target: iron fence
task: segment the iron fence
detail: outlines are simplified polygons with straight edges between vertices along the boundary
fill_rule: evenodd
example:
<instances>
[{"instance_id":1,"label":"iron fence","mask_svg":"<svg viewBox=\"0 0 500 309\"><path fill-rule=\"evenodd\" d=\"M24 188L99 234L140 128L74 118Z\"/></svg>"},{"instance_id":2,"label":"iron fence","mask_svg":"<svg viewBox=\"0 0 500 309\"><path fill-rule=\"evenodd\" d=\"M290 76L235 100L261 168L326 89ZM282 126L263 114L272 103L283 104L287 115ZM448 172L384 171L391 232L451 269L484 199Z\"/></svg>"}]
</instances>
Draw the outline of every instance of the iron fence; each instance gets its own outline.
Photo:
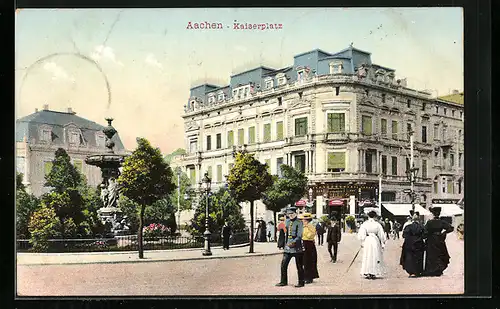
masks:
<instances>
[{"instance_id":1,"label":"iron fence","mask_svg":"<svg viewBox=\"0 0 500 309\"><path fill-rule=\"evenodd\" d=\"M74 239L49 239L46 248L43 252L51 253L74 252L99 252L122 251L134 251L138 250L138 246L137 235L127 235L125 236L116 236L113 238ZM203 236L193 236L189 237L183 236L166 236L164 237L147 237L143 238L143 246L144 250L165 250L180 249L201 248L205 245ZM230 245L244 244L249 242L249 237L248 232L241 232L231 235L230 240ZM18 239L16 244L17 252L34 252L33 247L29 240ZM222 239L220 234L212 234L211 243L211 247L222 246Z\"/></svg>"}]
</instances>

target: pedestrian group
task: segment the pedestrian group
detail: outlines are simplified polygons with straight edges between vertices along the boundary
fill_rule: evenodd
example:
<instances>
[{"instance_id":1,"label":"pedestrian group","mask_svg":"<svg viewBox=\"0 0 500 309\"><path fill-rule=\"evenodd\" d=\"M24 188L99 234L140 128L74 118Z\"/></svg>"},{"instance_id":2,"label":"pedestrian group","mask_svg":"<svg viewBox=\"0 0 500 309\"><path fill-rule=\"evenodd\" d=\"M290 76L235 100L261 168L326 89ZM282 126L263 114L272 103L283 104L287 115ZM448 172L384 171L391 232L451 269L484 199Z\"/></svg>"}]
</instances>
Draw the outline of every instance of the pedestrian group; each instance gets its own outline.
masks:
<instances>
[{"instance_id":1,"label":"pedestrian group","mask_svg":"<svg viewBox=\"0 0 500 309\"><path fill-rule=\"evenodd\" d=\"M278 248L283 251L283 258L281 264L281 280L276 286L288 286L288 265L294 257L298 275L298 282L294 287L302 287L315 281L319 276L317 265L317 249L314 241L317 235L319 247L323 245L324 234L326 233L326 239L327 247L332 263L337 263L338 244L341 240L342 236L341 226L336 217L332 217L328 227L322 222L312 224L312 214L308 213L298 216L295 207L289 207L286 212L287 218L280 216L277 228L278 235L277 244ZM423 225L420 221L420 213L411 211L402 229L404 241L400 259L400 264L410 277L429 276L440 276L448 266L450 257L445 242L446 234L453 231L453 226L439 218L441 207L429 208L434 217ZM394 238L399 238L400 223L395 222L379 220L376 212L371 210L368 214L368 219L359 226L357 237L361 242L361 246L348 268L348 270L362 249L362 260L360 274L367 279L375 279L385 275L383 253L391 232Z\"/></svg>"}]
</instances>

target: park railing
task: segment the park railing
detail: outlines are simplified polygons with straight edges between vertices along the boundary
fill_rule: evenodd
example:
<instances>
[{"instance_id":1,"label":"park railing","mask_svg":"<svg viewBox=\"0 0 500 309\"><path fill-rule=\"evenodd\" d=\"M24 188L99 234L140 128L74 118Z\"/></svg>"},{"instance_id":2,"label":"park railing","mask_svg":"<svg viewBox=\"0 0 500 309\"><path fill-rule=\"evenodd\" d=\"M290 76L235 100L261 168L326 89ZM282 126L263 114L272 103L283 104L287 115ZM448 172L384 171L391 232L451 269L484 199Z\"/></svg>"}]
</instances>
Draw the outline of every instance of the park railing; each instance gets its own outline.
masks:
<instances>
[{"instance_id":1,"label":"park railing","mask_svg":"<svg viewBox=\"0 0 500 309\"><path fill-rule=\"evenodd\" d=\"M42 252L52 253L73 252L100 252L123 251L134 251L138 250L138 246L137 235L127 235L125 236L116 236L112 238L70 239L49 239L45 248ZM162 237L143 237L143 246L144 250L165 250L199 248L203 248L204 244L204 240L203 236L166 236ZM249 237L248 232L239 232L230 236L230 245L244 244L249 242ZM34 252L32 245L29 240L18 239L16 244L17 252ZM211 239L211 247L222 246L222 239L220 234L212 234Z\"/></svg>"}]
</instances>

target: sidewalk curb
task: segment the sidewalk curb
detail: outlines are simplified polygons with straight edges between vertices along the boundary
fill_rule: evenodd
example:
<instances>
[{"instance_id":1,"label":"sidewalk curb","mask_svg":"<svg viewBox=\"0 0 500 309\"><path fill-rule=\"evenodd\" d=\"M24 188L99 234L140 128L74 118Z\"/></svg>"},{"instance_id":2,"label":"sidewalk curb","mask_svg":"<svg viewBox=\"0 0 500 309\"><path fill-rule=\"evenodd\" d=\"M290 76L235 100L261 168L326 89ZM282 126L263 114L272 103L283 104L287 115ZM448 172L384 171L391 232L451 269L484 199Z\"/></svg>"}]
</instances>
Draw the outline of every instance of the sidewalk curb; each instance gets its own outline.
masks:
<instances>
[{"instance_id":1,"label":"sidewalk curb","mask_svg":"<svg viewBox=\"0 0 500 309\"><path fill-rule=\"evenodd\" d=\"M134 251L106 251L84 252L71 252L49 253L45 253L23 252L17 252L17 254L25 255L27 256L31 255L48 256L61 256L70 255L74 256L81 255L108 255L131 254L135 254L139 252L136 250ZM204 248L186 248L184 249L176 249L154 250L144 250L144 252L158 252L162 253L173 252L182 252L202 250ZM243 243L245 244L231 245L230 248L238 248L242 247L249 246L249 243ZM216 247L212 247L212 249L222 249L222 246L218 246Z\"/></svg>"},{"instance_id":2,"label":"sidewalk curb","mask_svg":"<svg viewBox=\"0 0 500 309\"><path fill-rule=\"evenodd\" d=\"M183 258L176 259L174 258L168 258L133 260L109 261L100 261L84 263L80 262L72 263L35 263L21 264L17 264L17 266L48 266L55 265L53 266L70 265L76 265L99 264L113 264L136 263L164 262L188 261L220 259L243 258L265 256L280 255L284 252L273 252L271 253L260 253L256 254L244 253L247 255L229 256L211 256L205 257Z\"/></svg>"}]
</instances>

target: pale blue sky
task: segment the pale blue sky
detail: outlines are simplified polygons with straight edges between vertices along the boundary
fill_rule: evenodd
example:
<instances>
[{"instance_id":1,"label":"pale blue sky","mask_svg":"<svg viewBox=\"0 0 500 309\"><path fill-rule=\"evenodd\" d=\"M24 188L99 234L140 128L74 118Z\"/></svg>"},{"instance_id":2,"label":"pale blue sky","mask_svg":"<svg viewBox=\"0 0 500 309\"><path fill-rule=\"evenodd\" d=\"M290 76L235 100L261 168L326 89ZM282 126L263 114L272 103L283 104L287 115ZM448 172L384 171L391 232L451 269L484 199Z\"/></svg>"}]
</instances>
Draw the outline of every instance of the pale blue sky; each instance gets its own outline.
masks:
<instances>
[{"instance_id":1,"label":"pale blue sky","mask_svg":"<svg viewBox=\"0 0 500 309\"><path fill-rule=\"evenodd\" d=\"M116 119L114 123L128 149L135 149L135 137L144 136L166 153L183 146L182 107L188 99L190 86L206 79L227 85L231 74L262 64L278 68L293 64L293 55L317 48L330 52L340 51L353 42L355 47L372 53L372 62L395 69L397 77L407 77L409 86L421 89L432 89L441 96L454 89L463 90L463 21L461 8L382 8L370 9L348 8L227 9L212 8L208 9L152 9L22 10L16 14L16 53L17 109L18 117L29 114L46 103L54 110L63 110L70 106L81 116L102 123L105 116L112 116ZM43 56L59 52L75 52L77 48L85 56L92 56L98 61L108 78L112 94L112 105L107 109L107 95L104 79L92 64L70 56L57 56L33 67L20 88L21 80L27 67ZM233 20L252 23L283 23L283 30L233 30ZM196 22L219 22L224 24L224 30L186 30L189 21Z\"/></svg>"}]
</instances>

